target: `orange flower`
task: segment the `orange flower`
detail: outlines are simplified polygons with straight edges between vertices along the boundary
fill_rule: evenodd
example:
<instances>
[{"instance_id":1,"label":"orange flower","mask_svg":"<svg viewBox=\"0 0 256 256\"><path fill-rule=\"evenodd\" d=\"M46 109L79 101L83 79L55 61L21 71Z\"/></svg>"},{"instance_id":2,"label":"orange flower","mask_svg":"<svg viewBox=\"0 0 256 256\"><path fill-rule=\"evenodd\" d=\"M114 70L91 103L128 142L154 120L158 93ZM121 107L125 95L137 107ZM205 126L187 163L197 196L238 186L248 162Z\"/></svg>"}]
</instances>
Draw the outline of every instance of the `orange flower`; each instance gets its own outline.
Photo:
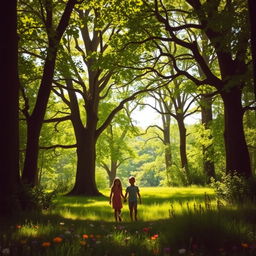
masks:
<instances>
[{"instance_id":1,"label":"orange flower","mask_svg":"<svg viewBox=\"0 0 256 256\"><path fill-rule=\"evenodd\" d=\"M42 247L50 247L51 245L51 243L49 242L43 242L42 245Z\"/></svg>"},{"instance_id":2,"label":"orange flower","mask_svg":"<svg viewBox=\"0 0 256 256\"><path fill-rule=\"evenodd\" d=\"M80 241L80 244L84 246L87 244L86 241Z\"/></svg>"},{"instance_id":3,"label":"orange flower","mask_svg":"<svg viewBox=\"0 0 256 256\"><path fill-rule=\"evenodd\" d=\"M241 246L244 248L248 248L250 246L246 243L241 243Z\"/></svg>"},{"instance_id":4,"label":"orange flower","mask_svg":"<svg viewBox=\"0 0 256 256\"><path fill-rule=\"evenodd\" d=\"M87 234L83 234L82 236L84 239L88 239L89 236Z\"/></svg>"},{"instance_id":5,"label":"orange flower","mask_svg":"<svg viewBox=\"0 0 256 256\"><path fill-rule=\"evenodd\" d=\"M23 226L20 225L16 225L16 228L19 229Z\"/></svg>"},{"instance_id":6,"label":"orange flower","mask_svg":"<svg viewBox=\"0 0 256 256\"><path fill-rule=\"evenodd\" d=\"M156 240L158 238L158 234L154 234L156 235L151 236L151 240Z\"/></svg>"},{"instance_id":7,"label":"orange flower","mask_svg":"<svg viewBox=\"0 0 256 256\"><path fill-rule=\"evenodd\" d=\"M57 243L61 243L63 240L63 238L59 237L55 237L53 240L53 242Z\"/></svg>"},{"instance_id":8,"label":"orange flower","mask_svg":"<svg viewBox=\"0 0 256 256\"><path fill-rule=\"evenodd\" d=\"M94 235L92 234L91 233L90 238L94 238Z\"/></svg>"}]
</instances>

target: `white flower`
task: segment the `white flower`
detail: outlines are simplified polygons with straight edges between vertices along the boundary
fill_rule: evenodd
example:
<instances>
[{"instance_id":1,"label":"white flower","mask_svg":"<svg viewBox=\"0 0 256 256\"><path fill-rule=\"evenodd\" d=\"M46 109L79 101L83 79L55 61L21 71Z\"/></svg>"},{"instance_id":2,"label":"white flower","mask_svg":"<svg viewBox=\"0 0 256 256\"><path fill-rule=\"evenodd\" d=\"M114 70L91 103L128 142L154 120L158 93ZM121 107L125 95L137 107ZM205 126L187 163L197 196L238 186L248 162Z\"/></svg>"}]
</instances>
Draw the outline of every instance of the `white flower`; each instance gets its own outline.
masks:
<instances>
[{"instance_id":1,"label":"white flower","mask_svg":"<svg viewBox=\"0 0 256 256\"><path fill-rule=\"evenodd\" d=\"M185 254L186 253L186 249L182 248L183 249L179 249L178 252L180 254Z\"/></svg>"},{"instance_id":2,"label":"white flower","mask_svg":"<svg viewBox=\"0 0 256 256\"><path fill-rule=\"evenodd\" d=\"M5 248L2 250L2 254L5 255L9 255L10 253L10 249L9 248Z\"/></svg>"}]
</instances>

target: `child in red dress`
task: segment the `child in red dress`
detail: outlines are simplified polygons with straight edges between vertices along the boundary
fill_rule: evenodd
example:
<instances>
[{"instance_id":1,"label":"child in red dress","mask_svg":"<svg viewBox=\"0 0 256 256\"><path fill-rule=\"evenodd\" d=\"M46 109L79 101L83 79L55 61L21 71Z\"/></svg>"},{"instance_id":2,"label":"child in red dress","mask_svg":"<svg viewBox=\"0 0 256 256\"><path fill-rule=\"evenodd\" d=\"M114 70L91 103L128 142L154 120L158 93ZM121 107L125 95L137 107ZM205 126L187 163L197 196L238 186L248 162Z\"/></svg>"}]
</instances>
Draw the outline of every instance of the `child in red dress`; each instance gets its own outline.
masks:
<instances>
[{"instance_id":1,"label":"child in red dress","mask_svg":"<svg viewBox=\"0 0 256 256\"><path fill-rule=\"evenodd\" d=\"M110 199L109 203L111 204L112 202L112 206L114 210L115 221L120 221L120 222L122 221L121 216L122 202L122 198L124 198L124 196L122 190L122 186L121 181L120 179L116 177L113 181L111 188Z\"/></svg>"}]
</instances>

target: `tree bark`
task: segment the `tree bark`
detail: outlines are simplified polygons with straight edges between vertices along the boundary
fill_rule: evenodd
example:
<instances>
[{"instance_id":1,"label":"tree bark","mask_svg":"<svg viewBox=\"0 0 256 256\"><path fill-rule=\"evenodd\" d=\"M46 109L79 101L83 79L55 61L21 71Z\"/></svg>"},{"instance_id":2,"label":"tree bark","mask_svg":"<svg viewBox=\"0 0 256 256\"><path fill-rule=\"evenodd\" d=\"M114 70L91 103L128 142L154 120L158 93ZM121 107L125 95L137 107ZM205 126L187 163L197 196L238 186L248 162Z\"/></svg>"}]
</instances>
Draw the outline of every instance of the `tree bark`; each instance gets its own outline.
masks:
<instances>
[{"instance_id":1,"label":"tree bark","mask_svg":"<svg viewBox=\"0 0 256 256\"><path fill-rule=\"evenodd\" d=\"M178 117L177 115L177 121L179 129L180 141L180 151L181 165L183 172L184 170L186 180L185 181L185 185L191 184L191 179L188 166L188 163L186 149L186 128L185 126L183 117Z\"/></svg>"},{"instance_id":2,"label":"tree bark","mask_svg":"<svg viewBox=\"0 0 256 256\"><path fill-rule=\"evenodd\" d=\"M38 94L36 103L32 114L27 121L27 142L25 158L23 170L22 175L22 181L27 184L28 184L32 187L36 185L37 177L37 168L39 149L39 139L44 117L46 110L49 97L51 90L51 86L54 72L56 56L57 52L55 46L52 50L51 47L48 51L48 55L46 60L45 65L43 76Z\"/></svg>"},{"instance_id":3,"label":"tree bark","mask_svg":"<svg viewBox=\"0 0 256 256\"><path fill-rule=\"evenodd\" d=\"M252 173L251 172L249 153L245 138L243 126L243 110L241 102L241 97L242 93L240 87L235 87L228 91L221 93L222 98L224 103L224 119L225 125L224 136L226 156L226 173L232 173L236 172L246 177L250 177Z\"/></svg>"},{"instance_id":4,"label":"tree bark","mask_svg":"<svg viewBox=\"0 0 256 256\"><path fill-rule=\"evenodd\" d=\"M98 118L97 114L98 102L97 97L93 97L87 100L86 105L86 126L84 127L81 120L78 101L74 92L73 87L72 80L66 78L66 83L67 85L70 102L69 106L71 110L71 120L74 128L76 140L77 148L77 166L75 183L73 189L67 195L77 195L96 196L101 195L97 188L95 178L96 145L97 139L98 137L96 133L97 127Z\"/></svg>"},{"instance_id":5,"label":"tree bark","mask_svg":"<svg viewBox=\"0 0 256 256\"><path fill-rule=\"evenodd\" d=\"M0 18L0 24L1 32L4 36L0 42L1 89L0 100L1 126L1 131L0 136L1 146L3 150L0 155L0 216L9 217L19 212L20 206L20 202L18 198L18 192L20 187L19 164L19 124L18 113L19 91L18 64L18 47L17 24L17 0L8 0L5 4L2 10Z\"/></svg>"},{"instance_id":6,"label":"tree bark","mask_svg":"<svg viewBox=\"0 0 256 256\"><path fill-rule=\"evenodd\" d=\"M210 182L211 177L215 177L215 172L214 161L210 159L209 160L209 156L213 156L213 145L211 145L207 147L203 146L202 151L203 149L203 164L204 172L206 176L206 183L209 184ZM212 100L209 96L208 98L203 96L201 98L201 106L202 124L204 125L205 129L210 129L210 124L212 120ZM212 135L211 137L208 139L211 139Z\"/></svg>"},{"instance_id":7,"label":"tree bark","mask_svg":"<svg viewBox=\"0 0 256 256\"><path fill-rule=\"evenodd\" d=\"M101 195L97 188L95 180L95 163L96 153L95 149L96 145L96 141L95 137L88 131L84 130L83 134L81 138L77 138L78 143L77 144L77 167L75 184L73 188L68 195L80 195L93 196L97 196Z\"/></svg>"},{"instance_id":8,"label":"tree bark","mask_svg":"<svg viewBox=\"0 0 256 256\"><path fill-rule=\"evenodd\" d=\"M171 182L170 174L171 170L172 162L172 156L170 138L170 115L165 115L165 118L161 118L163 119L163 140L165 148L165 159L166 171L167 181L167 185L170 186Z\"/></svg>"}]
</instances>

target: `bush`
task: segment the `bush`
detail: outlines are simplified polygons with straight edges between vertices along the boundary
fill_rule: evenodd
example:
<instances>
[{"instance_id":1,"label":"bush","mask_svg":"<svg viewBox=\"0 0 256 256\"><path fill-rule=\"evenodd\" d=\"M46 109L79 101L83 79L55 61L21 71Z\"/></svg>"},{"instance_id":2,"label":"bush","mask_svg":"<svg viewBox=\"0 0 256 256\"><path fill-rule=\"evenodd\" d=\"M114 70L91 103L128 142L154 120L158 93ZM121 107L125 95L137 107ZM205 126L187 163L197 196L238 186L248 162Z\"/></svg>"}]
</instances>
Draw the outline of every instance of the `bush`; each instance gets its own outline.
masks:
<instances>
[{"instance_id":1,"label":"bush","mask_svg":"<svg viewBox=\"0 0 256 256\"><path fill-rule=\"evenodd\" d=\"M247 179L243 176L240 175L236 172L228 174L223 173L220 181L217 181L213 178L211 178L211 186L215 191L218 200L223 200L231 204L242 204L249 201L251 202L255 200L255 180L253 179Z\"/></svg>"},{"instance_id":2,"label":"bush","mask_svg":"<svg viewBox=\"0 0 256 256\"><path fill-rule=\"evenodd\" d=\"M33 187L26 185L23 184L21 190L19 194L19 198L20 198L22 206L24 210L39 210L51 208L49 207L53 205L53 199L57 196L57 190L55 190L51 192L46 192L46 190L41 186L37 186Z\"/></svg>"}]
</instances>

